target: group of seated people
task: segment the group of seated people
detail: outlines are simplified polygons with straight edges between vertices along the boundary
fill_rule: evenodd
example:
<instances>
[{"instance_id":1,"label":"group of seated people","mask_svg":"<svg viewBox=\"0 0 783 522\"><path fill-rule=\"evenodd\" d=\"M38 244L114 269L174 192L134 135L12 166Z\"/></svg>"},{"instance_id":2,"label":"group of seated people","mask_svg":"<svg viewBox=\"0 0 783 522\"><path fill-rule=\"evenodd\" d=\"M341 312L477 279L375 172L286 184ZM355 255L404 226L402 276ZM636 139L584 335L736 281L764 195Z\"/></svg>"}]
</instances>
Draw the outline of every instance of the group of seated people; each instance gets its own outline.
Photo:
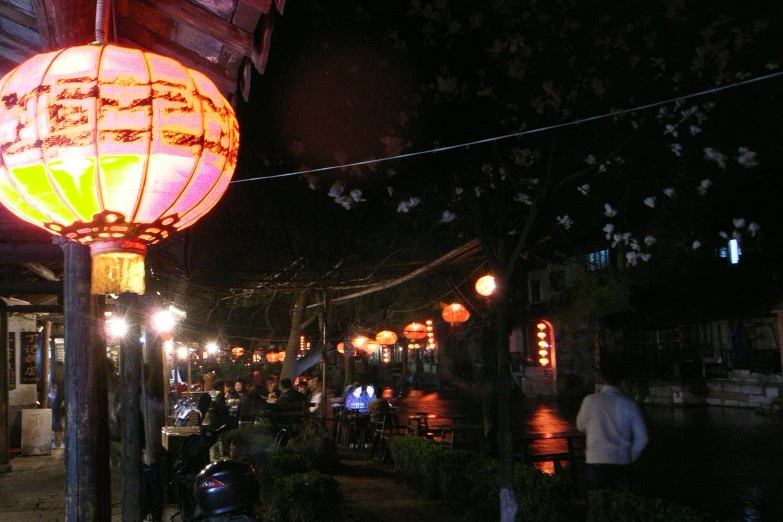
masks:
<instances>
[{"instance_id":1,"label":"group of seated people","mask_svg":"<svg viewBox=\"0 0 783 522\"><path fill-rule=\"evenodd\" d=\"M268 376L265 387L258 383L247 390L243 379L219 381L214 382L211 393L213 400L210 423L218 425L227 424L235 426L240 422L253 422L266 411L290 413L318 413L323 394L320 377L316 375L308 379L300 378L298 389L294 388L292 380L288 378L278 379L274 376Z\"/></svg>"}]
</instances>

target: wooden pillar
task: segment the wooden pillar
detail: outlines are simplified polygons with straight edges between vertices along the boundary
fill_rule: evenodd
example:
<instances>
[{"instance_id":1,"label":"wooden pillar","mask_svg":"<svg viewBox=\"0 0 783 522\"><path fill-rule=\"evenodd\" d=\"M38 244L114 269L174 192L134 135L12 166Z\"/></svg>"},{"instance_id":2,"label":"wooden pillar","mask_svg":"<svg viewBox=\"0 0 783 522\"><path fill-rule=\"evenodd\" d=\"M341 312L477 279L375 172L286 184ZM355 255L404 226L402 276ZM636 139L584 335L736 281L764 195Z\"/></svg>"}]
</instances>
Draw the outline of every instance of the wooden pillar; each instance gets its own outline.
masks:
<instances>
[{"instance_id":1,"label":"wooden pillar","mask_svg":"<svg viewBox=\"0 0 783 522\"><path fill-rule=\"evenodd\" d=\"M777 308L772 311L776 314L777 344L779 349L779 353L781 364L781 373L783 376L783 308Z\"/></svg>"},{"instance_id":2,"label":"wooden pillar","mask_svg":"<svg viewBox=\"0 0 783 522\"><path fill-rule=\"evenodd\" d=\"M128 326L126 335L122 339L120 345L120 370L122 382L122 436L123 440L122 467L122 522L138 522L140 518L141 458L141 415L140 404L141 366L143 359L139 305L139 297L135 294L126 292L120 295L118 305L120 317L124 318Z\"/></svg>"},{"instance_id":3,"label":"wooden pillar","mask_svg":"<svg viewBox=\"0 0 783 522\"><path fill-rule=\"evenodd\" d=\"M9 361L8 346L9 338L7 304L4 300L0 298L0 473L6 473L11 471L12 467L9 461L9 378Z\"/></svg>"},{"instance_id":4,"label":"wooden pillar","mask_svg":"<svg viewBox=\"0 0 783 522\"><path fill-rule=\"evenodd\" d=\"M76 242L63 240L61 244L64 254L65 270L64 287L65 351L65 428L65 521L110 520L111 500L108 461L108 436L107 399L105 373L105 349L96 333L97 322L104 319L98 316L98 298L90 294L91 261L89 248Z\"/></svg>"},{"instance_id":5,"label":"wooden pillar","mask_svg":"<svg viewBox=\"0 0 783 522\"><path fill-rule=\"evenodd\" d=\"M46 319L41 336L41 359L42 363L38 389L38 402L42 408L48 408L49 376L50 372L50 360L49 356L50 352L51 334L51 321Z\"/></svg>"},{"instance_id":6,"label":"wooden pillar","mask_svg":"<svg viewBox=\"0 0 783 522\"><path fill-rule=\"evenodd\" d=\"M145 373L148 387L147 393L148 405L148 419L147 432L150 437L153 461L156 445L161 444L161 435L162 429L165 425L165 404L167 395L168 383L167 373L164 362L163 341L159 333L146 329L146 352L145 361L147 365ZM159 299L154 299L147 302L145 315L150 316L164 307Z\"/></svg>"}]
</instances>

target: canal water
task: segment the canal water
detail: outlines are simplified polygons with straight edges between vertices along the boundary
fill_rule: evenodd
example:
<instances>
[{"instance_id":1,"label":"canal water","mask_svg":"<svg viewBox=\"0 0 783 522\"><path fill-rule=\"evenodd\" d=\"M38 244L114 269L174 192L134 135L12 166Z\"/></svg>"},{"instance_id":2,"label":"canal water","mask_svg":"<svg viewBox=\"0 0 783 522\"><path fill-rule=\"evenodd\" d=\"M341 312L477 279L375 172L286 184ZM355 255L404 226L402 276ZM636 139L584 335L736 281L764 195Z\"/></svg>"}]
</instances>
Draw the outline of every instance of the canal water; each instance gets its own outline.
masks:
<instances>
[{"instance_id":1,"label":"canal water","mask_svg":"<svg viewBox=\"0 0 783 522\"><path fill-rule=\"evenodd\" d=\"M722 519L735 518L749 522L783 521L783 417L758 415L753 410L710 407L676 408L655 406L643 408L650 438L648 446L634 465L634 491L645 496L659 498L714 514ZM519 398L513 405L512 429L517 432L541 433L574 430L579 403L553 402ZM438 393L426 393L414 390L403 397L390 399L402 416L419 410L433 414L464 414L473 422L481 422L481 401L441 397Z\"/></svg>"}]
</instances>

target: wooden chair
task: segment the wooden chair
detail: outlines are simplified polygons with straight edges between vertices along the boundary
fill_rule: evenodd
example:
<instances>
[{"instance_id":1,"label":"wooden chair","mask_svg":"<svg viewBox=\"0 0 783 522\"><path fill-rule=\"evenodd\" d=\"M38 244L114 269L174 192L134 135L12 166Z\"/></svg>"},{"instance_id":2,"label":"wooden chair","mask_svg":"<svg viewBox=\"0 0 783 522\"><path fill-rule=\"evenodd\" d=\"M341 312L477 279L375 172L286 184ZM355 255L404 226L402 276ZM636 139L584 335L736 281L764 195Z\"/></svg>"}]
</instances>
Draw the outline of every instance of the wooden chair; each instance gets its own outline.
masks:
<instances>
[{"instance_id":1,"label":"wooden chair","mask_svg":"<svg viewBox=\"0 0 783 522\"><path fill-rule=\"evenodd\" d=\"M377 457L384 463L389 462L388 444L393 436L405 435L407 432L407 426L400 423L397 415L390 412L379 413L378 419L375 423L375 428L372 441L371 454L371 459Z\"/></svg>"}]
</instances>

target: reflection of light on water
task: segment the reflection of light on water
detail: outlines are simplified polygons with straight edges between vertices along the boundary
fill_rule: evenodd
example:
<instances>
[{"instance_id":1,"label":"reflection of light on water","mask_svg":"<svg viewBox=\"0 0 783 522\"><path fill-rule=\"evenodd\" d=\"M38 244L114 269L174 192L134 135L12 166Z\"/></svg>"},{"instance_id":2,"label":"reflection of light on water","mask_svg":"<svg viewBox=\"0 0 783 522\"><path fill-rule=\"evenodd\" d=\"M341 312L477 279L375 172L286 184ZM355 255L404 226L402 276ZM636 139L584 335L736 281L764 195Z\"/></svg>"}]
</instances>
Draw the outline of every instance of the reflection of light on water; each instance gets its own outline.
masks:
<instances>
[{"instance_id":1,"label":"reflection of light on water","mask_svg":"<svg viewBox=\"0 0 783 522\"><path fill-rule=\"evenodd\" d=\"M552 433L572 430L575 427L563 419L562 416L551 407L546 405L538 405L526 422L527 430L530 433Z\"/></svg>"},{"instance_id":2,"label":"reflection of light on water","mask_svg":"<svg viewBox=\"0 0 783 522\"><path fill-rule=\"evenodd\" d=\"M547 405L538 405L524 424L528 433L537 433L548 434L573 430L574 426L562 418L561 414L551 407ZM531 454L556 453L564 453L568 452L568 445L566 439L542 439L530 443L529 448ZM552 461L534 463L535 467L545 473L550 474L555 474L555 467Z\"/></svg>"}]
</instances>

